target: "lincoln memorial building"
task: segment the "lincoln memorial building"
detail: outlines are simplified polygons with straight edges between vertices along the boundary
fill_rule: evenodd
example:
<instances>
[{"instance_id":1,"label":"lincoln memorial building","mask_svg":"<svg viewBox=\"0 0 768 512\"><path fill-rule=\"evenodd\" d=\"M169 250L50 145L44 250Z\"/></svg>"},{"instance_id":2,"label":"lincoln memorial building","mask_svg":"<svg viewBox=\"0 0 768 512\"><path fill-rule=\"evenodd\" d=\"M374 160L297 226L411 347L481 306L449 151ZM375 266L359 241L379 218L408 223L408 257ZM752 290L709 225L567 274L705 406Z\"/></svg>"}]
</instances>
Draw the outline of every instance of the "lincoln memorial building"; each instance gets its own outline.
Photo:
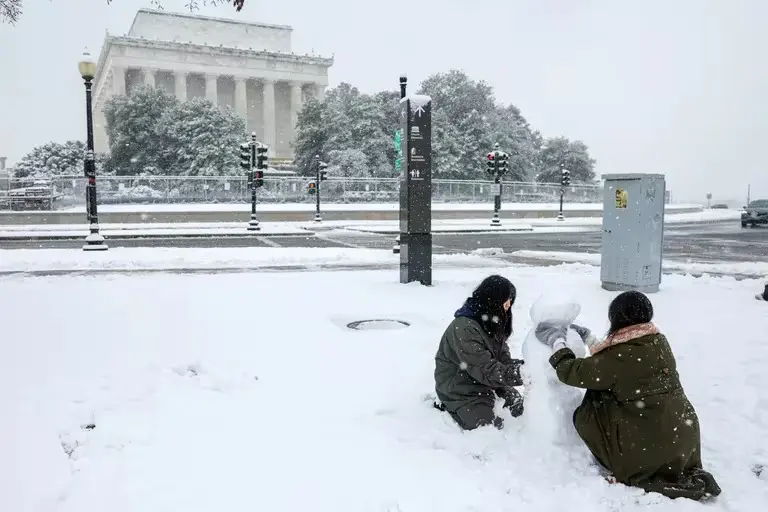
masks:
<instances>
[{"instance_id":1,"label":"lincoln memorial building","mask_svg":"<svg viewBox=\"0 0 768 512\"><path fill-rule=\"evenodd\" d=\"M328 83L328 70L334 59L291 53L292 27L239 21L142 9L137 14L127 35L120 37L107 34L99 56L94 84L94 127L96 152L109 152L105 119L101 108L111 96L129 94L135 86L146 85L161 88L180 99L205 98L218 105L229 105L246 120L248 133L255 132L259 140L270 147L269 158L290 160L293 156L292 145L298 113L308 97L322 98Z\"/></svg>"}]
</instances>

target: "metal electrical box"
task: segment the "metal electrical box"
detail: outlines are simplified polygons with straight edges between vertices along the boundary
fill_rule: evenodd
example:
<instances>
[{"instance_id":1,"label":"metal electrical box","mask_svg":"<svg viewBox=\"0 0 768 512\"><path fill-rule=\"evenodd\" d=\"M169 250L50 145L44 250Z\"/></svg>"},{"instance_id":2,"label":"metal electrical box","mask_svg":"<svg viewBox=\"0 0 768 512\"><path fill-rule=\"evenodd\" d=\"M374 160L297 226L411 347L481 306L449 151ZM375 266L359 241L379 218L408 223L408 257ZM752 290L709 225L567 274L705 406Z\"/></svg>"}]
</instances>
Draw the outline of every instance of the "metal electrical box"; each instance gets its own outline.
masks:
<instances>
[{"instance_id":1,"label":"metal electrical box","mask_svg":"<svg viewBox=\"0 0 768 512\"><path fill-rule=\"evenodd\" d=\"M603 289L614 291L635 290L646 293L658 292L661 280L662 264L665 193L665 177L660 174L609 174L601 176L605 180L604 189L603 221L601 256L601 280Z\"/></svg>"}]
</instances>

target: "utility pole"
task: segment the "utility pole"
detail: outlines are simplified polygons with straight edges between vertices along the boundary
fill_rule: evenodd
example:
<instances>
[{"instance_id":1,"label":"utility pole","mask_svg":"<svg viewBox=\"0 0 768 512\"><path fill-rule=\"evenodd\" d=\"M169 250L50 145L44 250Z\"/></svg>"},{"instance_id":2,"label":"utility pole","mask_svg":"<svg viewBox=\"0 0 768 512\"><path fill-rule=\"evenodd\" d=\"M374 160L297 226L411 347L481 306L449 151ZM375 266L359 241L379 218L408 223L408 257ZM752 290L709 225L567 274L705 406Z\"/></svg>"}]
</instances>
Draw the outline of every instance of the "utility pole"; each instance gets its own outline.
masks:
<instances>
[{"instance_id":1,"label":"utility pole","mask_svg":"<svg viewBox=\"0 0 768 512\"><path fill-rule=\"evenodd\" d=\"M560 199L560 203L559 212L557 218L558 221L564 221L563 206L564 196L566 188L570 185L570 171L562 167L561 172L561 178Z\"/></svg>"},{"instance_id":2,"label":"utility pole","mask_svg":"<svg viewBox=\"0 0 768 512\"><path fill-rule=\"evenodd\" d=\"M494 199L494 211L491 223L491 227L501 227L501 223L499 213L501 209L502 187L502 177L508 170L508 153L499 150L499 144L496 143L493 151L487 154L486 170L494 179L493 189Z\"/></svg>"}]
</instances>

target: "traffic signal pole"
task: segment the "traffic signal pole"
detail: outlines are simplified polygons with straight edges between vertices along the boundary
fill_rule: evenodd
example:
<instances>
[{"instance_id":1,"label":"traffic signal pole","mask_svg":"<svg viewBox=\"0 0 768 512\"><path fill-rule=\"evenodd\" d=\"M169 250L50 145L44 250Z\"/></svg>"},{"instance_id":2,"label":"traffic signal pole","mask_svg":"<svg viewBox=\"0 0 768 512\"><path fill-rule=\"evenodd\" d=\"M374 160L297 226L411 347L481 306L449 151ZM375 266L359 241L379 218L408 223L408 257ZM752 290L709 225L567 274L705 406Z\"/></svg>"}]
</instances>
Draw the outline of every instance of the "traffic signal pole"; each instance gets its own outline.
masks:
<instances>
[{"instance_id":1,"label":"traffic signal pole","mask_svg":"<svg viewBox=\"0 0 768 512\"><path fill-rule=\"evenodd\" d=\"M564 221L563 206L565 190L570 184L570 171L562 167L561 171L561 175L560 186L561 184L560 193L560 205L559 212L557 216L557 221Z\"/></svg>"},{"instance_id":2,"label":"traffic signal pole","mask_svg":"<svg viewBox=\"0 0 768 512\"><path fill-rule=\"evenodd\" d=\"M316 179L316 211L314 219L315 222L322 222L321 211L321 192L320 159L319 155L315 155Z\"/></svg>"},{"instance_id":3,"label":"traffic signal pole","mask_svg":"<svg viewBox=\"0 0 768 512\"><path fill-rule=\"evenodd\" d=\"M250 169L251 177L251 215L247 230L252 231L259 231L260 229L259 222L256 215L257 192L256 179L256 173L254 169L255 165L257 162L257 157L256 152L258 144L255 132L251 136L250 146L251 158L251 171Z\"/></svg>"},{"instance_id":4,"label":"traffic signal pole","mask_svg":"<svg viewBox=\"0 0 768 512\"><path fill-rule=\"evenodd\" d=\"M494 211L491 223L491 227L501 227L501 222L499 213L501 209L502 189L502 176L508 171L508 154L499 150L498 142L495 146L494 151L488 154L487 167L487 172L493 176L494 180L493 188L494 200Z\"/></svg>"}]
</instances>

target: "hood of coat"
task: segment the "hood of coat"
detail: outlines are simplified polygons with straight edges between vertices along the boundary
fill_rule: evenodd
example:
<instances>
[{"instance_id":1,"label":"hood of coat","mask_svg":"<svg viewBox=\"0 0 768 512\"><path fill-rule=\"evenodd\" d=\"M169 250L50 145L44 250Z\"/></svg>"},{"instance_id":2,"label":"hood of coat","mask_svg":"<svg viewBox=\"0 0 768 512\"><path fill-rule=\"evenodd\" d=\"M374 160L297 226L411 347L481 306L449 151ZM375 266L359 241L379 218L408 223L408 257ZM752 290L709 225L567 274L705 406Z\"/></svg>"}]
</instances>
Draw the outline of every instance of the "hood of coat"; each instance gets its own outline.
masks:
<instances>
[{"instance_id":1,"label":"hood of coat","mask_svg":"<svg viewBox=\"0 0 768 512\"><path fill-rule=\"evenodd\" d=\"M506 312L502 309L499 311L487 311L474 298L468 297L462 307L455 312L454 317L464 317L472 319L479 323L483 330L496 339L497 342L503 342L507 340L512 333L512 316L511 311Z\"/></svg>"}]
</instances>

